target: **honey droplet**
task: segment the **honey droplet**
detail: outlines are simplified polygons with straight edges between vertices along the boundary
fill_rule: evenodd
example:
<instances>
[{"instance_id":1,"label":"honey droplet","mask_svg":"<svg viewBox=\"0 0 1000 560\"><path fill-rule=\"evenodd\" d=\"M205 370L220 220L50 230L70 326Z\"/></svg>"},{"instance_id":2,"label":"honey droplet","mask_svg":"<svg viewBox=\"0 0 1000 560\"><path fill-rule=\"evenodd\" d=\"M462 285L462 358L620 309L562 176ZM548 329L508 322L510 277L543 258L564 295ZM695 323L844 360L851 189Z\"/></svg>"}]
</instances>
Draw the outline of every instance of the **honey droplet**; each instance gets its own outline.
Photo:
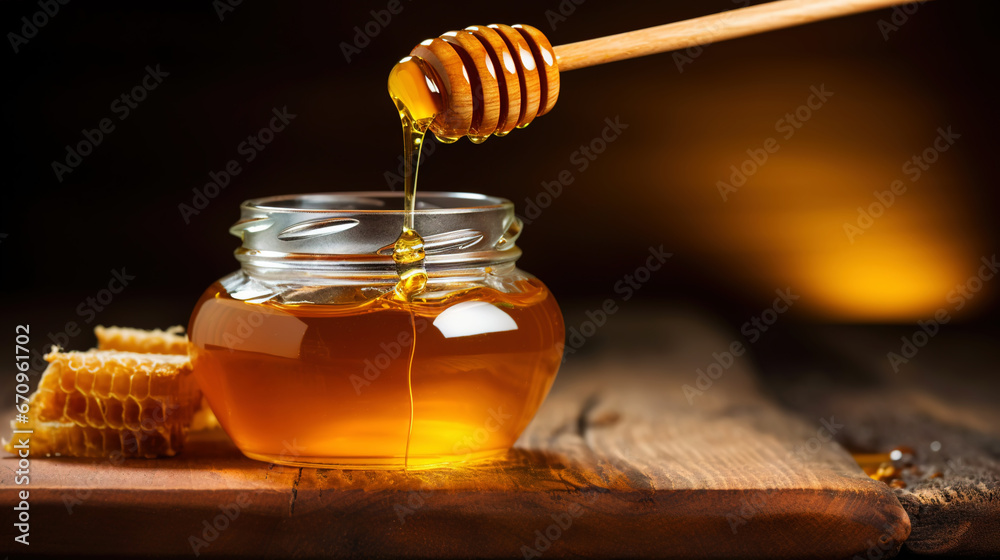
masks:
<instances>
[{"instance_id":1,"label":"honey droplet","mask_svg":"<svg viewBox=\"0 0 1000 560\"><path fill-rule=\"evenodd\" d=\"M424 248L424 241L418 233L404 226L404 230L394 245L393 258L396 264L399 280L395 289L398 297L407 300L424 290L427 280L426 270L424 266L425 253Z\"/></svg>"}]
</instances>

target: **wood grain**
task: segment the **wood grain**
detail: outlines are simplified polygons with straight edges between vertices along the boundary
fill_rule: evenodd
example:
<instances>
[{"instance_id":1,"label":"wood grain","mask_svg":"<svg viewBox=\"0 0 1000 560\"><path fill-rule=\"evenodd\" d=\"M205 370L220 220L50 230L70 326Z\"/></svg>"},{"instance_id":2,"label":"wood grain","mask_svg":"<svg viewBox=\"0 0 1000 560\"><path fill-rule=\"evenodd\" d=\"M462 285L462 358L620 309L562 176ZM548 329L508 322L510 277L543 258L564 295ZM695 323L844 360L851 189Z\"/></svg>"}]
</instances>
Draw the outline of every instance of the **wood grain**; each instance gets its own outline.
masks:
<instances>
[{"instance_id":1,"label":"wood grain","mask_svg":"<svg viewBox=\"0 0 1000 560\"><path fill-rule=\"evenodd\" d=\"M712 43L720 41L857 13L908 3L901 0L779 0L659 26L558 46L554 47L559 70L564 71Z\"/></svg>"},{"instance_id":2,"label":"wood grain","mask_svg":"<svg viewBox=\"0 0 1000 560\"><path fill-rule=\"evenodd\" d=\"M799 420L782 412L758 392L746 355L738 358L691 404L681 386L695 383L696 372L728 349L732 340L690 316L636 323L616 315L618 335L647 349L645 355L610 341L627 354L603 352L574 354L532 425L504 460L457 469L408 472L319 470L278 467L245 459L219 434L196 437L181 456L166 460L127 460L117 466L101 460L33 460L31 486L31 552L57 554L75 552L104 555L192 555L192 537L205 540L199 554L292 557L523 557L533 549L545 557L846 558L883 543L882 558L892 554L909 533L908 517L885 485L868 479L837 443L821 443L820 417ZM0 495L4 504L14 503L13 458L0 459ZM204 533L205 525L235 508L240 513L222 531ZM12 526L4 523L0 535L10 543Z\"/></svg>"}]
</instances>

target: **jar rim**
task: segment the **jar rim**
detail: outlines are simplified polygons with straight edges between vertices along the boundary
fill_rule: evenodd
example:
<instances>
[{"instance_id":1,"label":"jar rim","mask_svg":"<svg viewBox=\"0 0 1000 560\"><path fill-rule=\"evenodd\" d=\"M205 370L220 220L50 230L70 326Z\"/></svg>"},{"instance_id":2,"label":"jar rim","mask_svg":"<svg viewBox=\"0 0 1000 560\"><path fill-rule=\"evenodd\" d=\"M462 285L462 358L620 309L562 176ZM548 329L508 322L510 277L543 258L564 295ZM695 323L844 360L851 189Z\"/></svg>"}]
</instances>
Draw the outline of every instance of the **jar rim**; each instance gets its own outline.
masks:
<instances>
[{"instance_id":1,"label":"jar rim","mask_svg":"<svg viewBox=\"0 0 1000 560\"><path fill-rule=\"evenodd\" d=\"M246 200L241 205L242 209L268 212L311 213L333 214L342 213L366 213L386 215L401 215L405 212L402 208L404 193L400 191L345 191L271 196ZM454 191L417 192L414 214L459 214L495 211L499 209L513 209L513 203L507 199L477 193ZM399 207L387 207L390 202L397 202Z\"/></svg>"}]
</instances>

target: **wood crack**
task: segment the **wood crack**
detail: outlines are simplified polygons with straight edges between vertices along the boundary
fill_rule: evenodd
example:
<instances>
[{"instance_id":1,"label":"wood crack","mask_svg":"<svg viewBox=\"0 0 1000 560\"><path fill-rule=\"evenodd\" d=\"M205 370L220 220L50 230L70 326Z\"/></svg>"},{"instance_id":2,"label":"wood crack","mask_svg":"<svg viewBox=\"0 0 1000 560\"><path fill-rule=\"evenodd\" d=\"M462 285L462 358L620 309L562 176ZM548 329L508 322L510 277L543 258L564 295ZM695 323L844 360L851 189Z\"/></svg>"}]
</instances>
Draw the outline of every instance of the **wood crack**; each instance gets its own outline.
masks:
<instances>
[{"instance_id":1,"label":"wood crack","mask_svg":"<svg viewBox=\"0 0 1000 560\"><path fill-rule=\"evenodd\" d=\"M295 502L297 498L297 489L299 484L302 477L303 469L304 468L300 467L297 474L296 478L293 482L289 508L289 516L292 516L294 513Z\"/></svg>"}]
</instances>

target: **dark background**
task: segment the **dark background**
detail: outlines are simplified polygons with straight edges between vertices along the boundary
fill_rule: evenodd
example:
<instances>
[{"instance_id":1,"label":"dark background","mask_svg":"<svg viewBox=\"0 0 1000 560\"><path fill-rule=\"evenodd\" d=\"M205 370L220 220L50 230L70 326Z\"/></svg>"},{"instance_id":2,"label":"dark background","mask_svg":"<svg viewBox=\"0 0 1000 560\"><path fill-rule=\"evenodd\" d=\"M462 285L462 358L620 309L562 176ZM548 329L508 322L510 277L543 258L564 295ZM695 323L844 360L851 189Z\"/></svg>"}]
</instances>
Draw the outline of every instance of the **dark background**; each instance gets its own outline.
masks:
<instances>
[{"instance_id":1,"label":"dark background","mask_svg":"<svg viewBox=\"0 0 1000 560\"><path fill-rule=\"evenodd\" d=\"M774 290L787 287L802 296L787 322L883 322L911 324L947 304L946 293L977 271L980 258L996 252L997 219L995 75L997 50L986 1L956 0L924 3L885 39L878 22L893 15L884 10L707 46L681 70L670 53L565 73L559 104L530 127L476 147L466 141L437 148L421 169L421 189L474 191L510 198L519 211L565 168L575 181L524 231L522 267L543 279L568 309L586 309L615 294L614 283L643 263L649 247L662 245L675 256L631 300L695 306L720 316L734 328L772 303ZM203 288L238 267L231 254L239 242L226 233L245 198L302 192L387 189L386 172L395 172L400 158L399 121L384 88L388 71L419 40L473 24L529 22L561 44L739 7L729 0L653 2L587 0L552 28L545 12L560 10L560 1L404 2L404 9L347 63L341 49L387 2L243 3L220 18L211 2L118 3L69 2L15 53L8 43L4 46L4 199L0 242L5 328L30 322L35 347L73 320L84 328L67 346L84 349L93 342L89 329L98 323L151 327L185 323ZM938 128L950 126L963 137L852 245L841 227L901 174L902 162L931 144ZM268 122L272 108L285 106L297 117L211 204L186 224L177 208L237 154L237 145ZM810 87L824 85L836 94L725 203L715 185L767 138L775 135L774 122L806 101ZM60 183L50 166L105 116L115 120L115 130ZM577 171L569 154L601 133L605 118L617 117L630 126L586 171ZM111 101L140 83L147 65L158 65L170 75L122 122L109 108ZM88 324L75 308L108 284L112 270L123 268L136 279ZM996 287L989 284L956 317L964 323L994 323ZM21 32L21 19L40 10L35 2L3 2L3 32Z\"/></svg>"}]
</instances>

